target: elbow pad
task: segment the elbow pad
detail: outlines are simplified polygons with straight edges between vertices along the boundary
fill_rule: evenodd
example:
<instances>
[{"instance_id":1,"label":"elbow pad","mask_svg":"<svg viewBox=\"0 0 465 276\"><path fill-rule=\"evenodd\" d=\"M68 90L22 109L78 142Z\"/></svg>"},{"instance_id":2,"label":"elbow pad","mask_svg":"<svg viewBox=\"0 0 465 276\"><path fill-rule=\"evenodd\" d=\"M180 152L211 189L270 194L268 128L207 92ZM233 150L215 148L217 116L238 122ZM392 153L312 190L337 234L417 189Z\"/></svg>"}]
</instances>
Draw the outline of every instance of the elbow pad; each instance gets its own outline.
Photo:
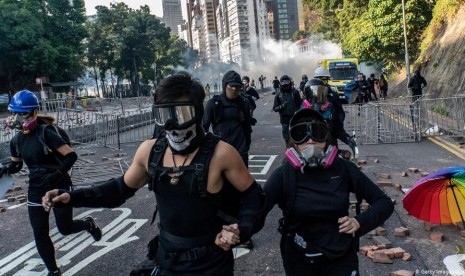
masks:
<instances>
[{"instance_id":1,"label":"elbow pad","mask_svg":"<svg viewBox=\"0 0 465 276\"><path fill-rule=\"evenodd\" d=\"M13 161L10 163L6 169L6 174L8 175L13 174L18 172L22 169L23 165L23 161L22 160L18 162Z\"/></svg>"},{"instance_id":2,"label":"elbow pad","mask_svg":"<svg viewBox=\"0 0 465 276\"><path fill-rule=\"evenodd\" d=\"M69 153L63 157L61 167L60 165L59 171L63 173L65 173L69 171L74 164L78 158L77 154L75 152L71 152Z\"/></svg>"},{"instance_id":3,"label":"elbow pad","mask_svg":"<svg viewBox=\"0 0 465 276\"><path fill-rule=\"evenodd\" d=\"M266 199L265 194L261 186L254 181L251 186L241 193L241 204L239 212L239 219L240 239L242 243L249 240L252 235L260 230L263 226L261 217L264 211L266 204Z\"/></svg>"},{"instance_id":4,"label":"elbow pad","mask_svg":"<svg viewBox=\"0 0 465 276\"><path fill-rule=\"evenodd\" d=\"M137 189L132 188L128 187L124 181L124 175L122 176L108 181L102 184L94 186L94 187L79 189L72 191L64 191L70 194L70 200L69 205L75 207L103 207L112 208L117 207L123 204L126 200L134 195Z\"/></svg>"}]
</instances>

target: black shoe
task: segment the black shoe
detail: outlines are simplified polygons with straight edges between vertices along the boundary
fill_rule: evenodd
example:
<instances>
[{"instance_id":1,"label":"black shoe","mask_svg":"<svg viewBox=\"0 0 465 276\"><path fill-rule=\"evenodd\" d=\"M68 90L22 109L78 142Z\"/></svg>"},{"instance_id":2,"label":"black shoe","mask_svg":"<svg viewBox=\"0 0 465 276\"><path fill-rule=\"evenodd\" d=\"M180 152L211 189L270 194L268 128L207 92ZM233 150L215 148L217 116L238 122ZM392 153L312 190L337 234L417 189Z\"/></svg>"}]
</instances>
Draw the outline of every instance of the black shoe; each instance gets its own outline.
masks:
<instances>
[{"instance_id":1,"label":"black shoe","mask_svg":"<svg viewBox=\"0 0 465 276\"><path fill-rule=\"evenodd\" d=\"M83 220L88 222L91 224L91 228L87 230L92 236L96 242L100 240L102 236L102 232L100 228L96 223L92 217L87 217Z\"/></svg>"},{"instance_id":2,"label":"black shoe","mask_svg":"<svg viewBox=\"0 0 465 276\"><path fill-rule=\"evenodd\" d=\"M49 271L47 275L48 276L60 276L62 275L60 269L58 269L54 271Z\"/></svg>"},{"instance_id":3,"label":"black shoe","mask_svg":"<svg viewBox=\"0 0 465 276\"><path fill-rule=\"evenodd\" d=\"M251 250L254 248L254 245L252 240L250 238L249 240L237 246L237 248L245 248Z\"/></svg>"}]
</instances>

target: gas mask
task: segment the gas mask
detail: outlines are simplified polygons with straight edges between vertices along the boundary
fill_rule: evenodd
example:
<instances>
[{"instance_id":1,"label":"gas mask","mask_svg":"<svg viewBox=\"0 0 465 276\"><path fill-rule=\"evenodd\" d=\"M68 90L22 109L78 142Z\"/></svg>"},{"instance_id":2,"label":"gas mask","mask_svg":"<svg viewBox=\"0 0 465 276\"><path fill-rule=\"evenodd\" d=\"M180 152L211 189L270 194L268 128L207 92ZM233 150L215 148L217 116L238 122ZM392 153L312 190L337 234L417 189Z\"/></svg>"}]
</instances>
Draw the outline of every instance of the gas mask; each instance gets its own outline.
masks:
<instances>
[{"instance_id":1,"label":"gas mask","mask_svg":"<svg viewBox=\"0 0 465 276\"><path fill-rule=\"evenodd\" d=\"M338 153L338 149L333 145L329 145L325 152L324 150L315 145L311 144L299 153L294 148L290 148L286 150L285 155L292 167L296 170L299 170L304 175L304 168L315 168L320 167L325 169L330 167L335 159Z\"/></svg>"},{"instance_id":2,"label":"gas mask","mask_svg":"<svg viewBox=\"0 0 465 276\"><path fill-rule=\"evenodd\" d=\"M38 124L37 119L36 112L35 112L28 117L30 118L25 118L31 113L27 112L23 112L25 113L14 113L14 115L8 120L7 121L7 126L12 129L15 129L20 130L24 133L27 134L37 128Z\"/></svg>"}]
</instances>

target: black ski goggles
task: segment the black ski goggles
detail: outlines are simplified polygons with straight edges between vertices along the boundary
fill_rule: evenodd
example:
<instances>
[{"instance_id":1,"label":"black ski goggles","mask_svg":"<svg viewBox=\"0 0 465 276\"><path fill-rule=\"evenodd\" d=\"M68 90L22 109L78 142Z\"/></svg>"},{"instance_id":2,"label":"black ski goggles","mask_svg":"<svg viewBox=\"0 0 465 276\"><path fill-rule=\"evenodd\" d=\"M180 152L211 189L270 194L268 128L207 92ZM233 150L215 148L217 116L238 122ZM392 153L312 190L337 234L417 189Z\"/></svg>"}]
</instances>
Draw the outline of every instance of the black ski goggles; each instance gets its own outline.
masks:
<instances>
[{"instance_id":1,"label":"black ski goggles","mask_svg":"<svg viewBox=\"0 0 465 276\"><path fill-rule=\"evenodd\" d=\"M181 126L192 122L192 120L196 119L196 109L194 105L190 102L186 103L180 103L158 104L154 104L152 108L153 113L156 124L163 127L170 121L177 124Z\"/></svg>"},{"instance_id":2,"label":"black ski goggles","mask_svg":"<svg viewBox=\"0 0 465 276\"><path fill-rule=\"evenodd\" d=\"M295 144L302 144L306 142L310 138L316 142L325 142L329 136L329 130L327 124L322 122L302 122L304 123L299 123L295 125L290 128L290 136L292 140L293 140Z\"/></svg>"}]
</instances>

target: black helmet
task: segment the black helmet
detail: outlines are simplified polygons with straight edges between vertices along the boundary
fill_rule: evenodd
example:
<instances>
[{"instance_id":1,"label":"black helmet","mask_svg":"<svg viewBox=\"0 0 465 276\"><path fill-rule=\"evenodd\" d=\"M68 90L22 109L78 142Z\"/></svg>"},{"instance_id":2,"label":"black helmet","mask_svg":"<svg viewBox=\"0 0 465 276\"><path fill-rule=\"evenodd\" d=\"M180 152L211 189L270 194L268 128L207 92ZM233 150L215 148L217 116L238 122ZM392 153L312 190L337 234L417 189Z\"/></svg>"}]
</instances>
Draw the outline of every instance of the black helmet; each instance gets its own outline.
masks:
<instances>
[{"instance_id":1,"label":"black helmet","mask_svg":"<svg viewBox=\"0 0 465 276\"><path fill-rule=\"evenodd\" d=\"M243 84L245 80L246 83L248 83L250 82L250 78L247 76L243 76L242 79Z\"/></svg>"},{"instance_id":2,"label":"black helmet","mask_svg":"<svg viewBox=\"0 0 465 276\"><path fill-rule=\"evenodd\" d=\"M302 75L302 80L308 80L308 79L307 75L303 74L305 75Z\"/></svg>"}]
</instances>

